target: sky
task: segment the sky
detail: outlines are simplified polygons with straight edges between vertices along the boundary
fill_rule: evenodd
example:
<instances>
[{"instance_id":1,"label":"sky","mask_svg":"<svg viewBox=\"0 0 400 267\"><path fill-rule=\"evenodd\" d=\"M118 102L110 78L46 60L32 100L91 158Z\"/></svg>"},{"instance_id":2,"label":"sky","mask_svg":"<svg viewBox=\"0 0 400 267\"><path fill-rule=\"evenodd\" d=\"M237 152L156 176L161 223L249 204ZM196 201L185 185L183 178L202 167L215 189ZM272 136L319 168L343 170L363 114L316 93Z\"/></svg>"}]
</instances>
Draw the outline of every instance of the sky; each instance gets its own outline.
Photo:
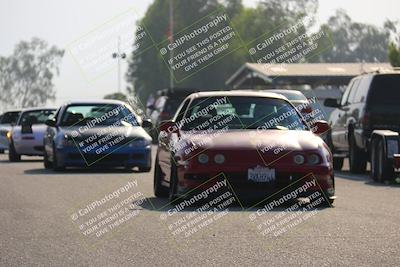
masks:
<instances>
[{"instance_id":1,"label":"sky","mask_svg":"<svg viewBox=\"0 0 400 267\"><path fill-rule=\"evenodd\" d=\"M115 25L120 25L129 18L141 19L152 0L116 0L112 1L98 0L87 0L83 1L75 0L0 0L0 56L7 56L12 53L14 45L22 40L28 40L35 36L66 50L64 57L60 66L60 75L54 80L57 93L55 103L48 103L55 106L65 101L73 99L86 99L101 98L106 94L117 91L118 75L116 64L116 60L110 60L110 68L98 75L88 73L79 60L83 57L79 53L79 44L91 38L97 32L111 23ZM320 22L324 22L339 8L344 9L354 21L362 22L382 26L386 19L400 20L400 0L319 0L319 8L317 16ZM245 6L254 6L259 1L253 0L243 0ZM125 73L127 65L126 61L121 60L121 73ZM117 47L117 37L112 43L111 50ZM126 84L123 78L121 88L125 88ZM109 43L114 38L108 38ZM94 53L91 57L97 57Z\"/></svg>"}]
</instances>

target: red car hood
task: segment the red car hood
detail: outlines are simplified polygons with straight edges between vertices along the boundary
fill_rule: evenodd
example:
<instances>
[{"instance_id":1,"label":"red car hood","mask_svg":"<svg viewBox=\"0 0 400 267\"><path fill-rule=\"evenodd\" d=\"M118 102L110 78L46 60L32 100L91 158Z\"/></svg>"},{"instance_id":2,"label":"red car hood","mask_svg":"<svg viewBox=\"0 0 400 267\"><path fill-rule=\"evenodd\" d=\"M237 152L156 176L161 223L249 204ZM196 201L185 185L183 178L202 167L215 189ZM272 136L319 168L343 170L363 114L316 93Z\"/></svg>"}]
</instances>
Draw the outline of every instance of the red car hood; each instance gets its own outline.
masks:
<instances>
[{"instance_id":1,"label":"red car hood","mask_svg":"<svg viewBox=\"0 0 400 267\"><path fill-rule=\"evenodd\" d=\"M182 134L181 140L187 143L191 143L195 145L199 148L207 149L236 150L246 150L261 149L267 147L271 150L277 148L281 148L286 151L293 151L316 150L321 146L323 142L322 139L309 131L285 130L265 130L261 131L253 130L229 130L229 131L204 134L200 133Z\"/></svg>"}]
</instances>

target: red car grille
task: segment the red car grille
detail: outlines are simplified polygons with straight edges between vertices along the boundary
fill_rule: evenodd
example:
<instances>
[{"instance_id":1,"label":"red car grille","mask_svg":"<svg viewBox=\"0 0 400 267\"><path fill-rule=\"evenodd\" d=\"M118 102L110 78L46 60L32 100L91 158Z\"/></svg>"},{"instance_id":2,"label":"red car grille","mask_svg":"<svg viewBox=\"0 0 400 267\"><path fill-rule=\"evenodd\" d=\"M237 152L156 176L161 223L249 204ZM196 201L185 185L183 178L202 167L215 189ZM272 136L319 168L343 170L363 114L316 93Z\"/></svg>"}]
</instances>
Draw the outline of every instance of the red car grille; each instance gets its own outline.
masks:
<instances>
[{"instance_id":1,"label":"red car grille","mask_svg":"<svg viewBox=\"0 0 400 267\"><path fill-rule=\"evenodd\" d=\"M302 186L307 181L303 174L295 174L289 175L281 173L277 173L276 180L273 182L260 183L249 181L247 180L247 173L225 173L225 176L233 190L238 196L243 195L249 196L266 197L264 198L271 196L275 194L288 193L293 190L297 188Z\"/></svg>"},{"instance_id":2,"label":"red car grille","mask_svg":"<svg viewBox=\"0 0 400 267\"><path fill-rule=\"evenodd\" d=\"M210 156L209 157L212 164L215 157L214 156L218 154L223 154L225 157L225 161L224 166L243 166L254 167L258 165L263 166L267 166L271 164L278 163L284 163L284 161L288 162L287 161L290 156L290 152L284 151L279 152L281 153L268 152L264 153L260 150L253 149L255 150L242 150L244 151L236 150L207 150L203 152Z\"/></svg>"}]
</instances>

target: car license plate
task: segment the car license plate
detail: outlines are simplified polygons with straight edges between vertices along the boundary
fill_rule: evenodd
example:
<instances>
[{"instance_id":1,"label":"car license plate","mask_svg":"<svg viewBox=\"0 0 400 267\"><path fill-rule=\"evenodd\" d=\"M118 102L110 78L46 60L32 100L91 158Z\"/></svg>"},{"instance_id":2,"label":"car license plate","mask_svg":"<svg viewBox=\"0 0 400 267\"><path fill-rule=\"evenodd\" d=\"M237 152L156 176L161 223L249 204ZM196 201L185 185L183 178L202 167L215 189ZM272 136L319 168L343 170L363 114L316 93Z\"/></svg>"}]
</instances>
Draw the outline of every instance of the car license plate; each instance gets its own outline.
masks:
<instances>
[{"instance_id":1,"label":"car license plate","mask_svg":"<svg viewBox=\"0 0 400 267\"><path fill-rule=\"evenodd\" d=\"M275 176L275 169L270 169L266 167L256 166L258 167L248 169L248 179L249 181L258 182L270 182L275 181L276 177Z\"/></svg>"}]
</instances>

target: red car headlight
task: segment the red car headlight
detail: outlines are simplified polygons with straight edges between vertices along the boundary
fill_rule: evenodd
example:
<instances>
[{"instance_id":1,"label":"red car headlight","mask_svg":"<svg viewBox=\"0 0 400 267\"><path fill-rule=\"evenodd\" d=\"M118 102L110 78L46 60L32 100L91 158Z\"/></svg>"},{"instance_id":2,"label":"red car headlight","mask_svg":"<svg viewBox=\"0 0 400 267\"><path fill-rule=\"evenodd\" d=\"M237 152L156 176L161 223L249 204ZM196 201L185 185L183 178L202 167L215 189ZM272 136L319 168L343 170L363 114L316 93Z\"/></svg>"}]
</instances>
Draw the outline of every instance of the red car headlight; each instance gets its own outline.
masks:
<instances>
[{"instance_id":1,"label":"red car headlight","mask_svg":"<svg viewBox=\"0 0 400 267\"><path fill-rule=\"evenodd\" d=\"M203 153L199 155L198 158L198 162L202 164L204 164L208 163L209 159L208 155Z\"/></svg>"},{"instance_id":2,"label":"red car headlight","mask_svg":"<svg viewBox=\"0 0 400 267\"><path fill-rule=\"evenodd\" d=\"M225 156L222 154L216 154L214 157L214 162L218 164L223 164L225 161Z\"/></svg>"},{"instance_id":3,"label":"red car headlight","mask_svg":"<svg viewBox=\"0 0 400 267\"><path fill-rule=\"evenodd\" d=\"M307 161L310 165L316 165L320 163L320 158L318 154L310 154L309 156L308 154Z\"/></svg>"},{"instance_id":4,"label":"red car headlight","mask_svg":"<svg viewBox=\"0 0 400 267\"><path fill-rule=\"evenodd\" d=\"M294 156L293 159L294 163L298 165L304 164L305 160L305 157L303 155L299 154L298 154Z\"/></svg>"}]
</instances>

